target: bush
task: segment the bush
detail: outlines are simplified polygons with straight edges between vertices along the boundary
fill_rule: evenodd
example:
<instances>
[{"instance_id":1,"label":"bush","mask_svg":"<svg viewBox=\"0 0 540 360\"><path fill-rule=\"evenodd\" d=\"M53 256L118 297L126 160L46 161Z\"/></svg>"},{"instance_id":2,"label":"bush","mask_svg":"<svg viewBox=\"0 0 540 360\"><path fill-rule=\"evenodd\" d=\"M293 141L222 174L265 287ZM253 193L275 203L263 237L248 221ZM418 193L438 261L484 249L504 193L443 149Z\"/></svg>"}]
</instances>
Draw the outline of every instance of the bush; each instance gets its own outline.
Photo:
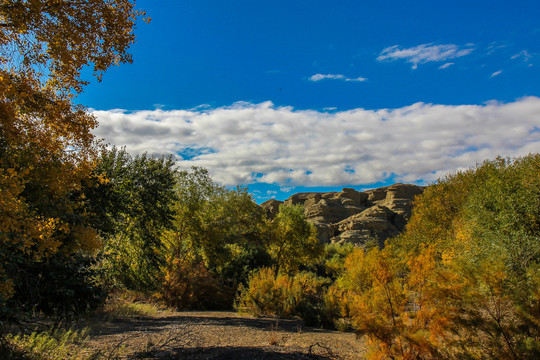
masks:
<instances>
[{"instance_id":1,"label":"bush","mask_svg":"<svg viewBox=\"0 0 540 360\"><path fill-rule=\"evenodd\" d=\"M149 296L143 293L125 290L117 291L111 293L103 309L103 314L108 317L117 318L134 318L155 317L162 313L171 312L171 309L168 308L156 299L155 296Z\"/></svg>"},{"instance_id":2,"label":"bush","mask_svg":"<svg viewBox=\"0 0 540 360\"><path fill-rule=\"evenodd\" d=\"M230 309L232 305L234 296L233 290L222 285L216 276L211 272L201 263L193 263L178 259L171 262L166 272L165 279L161 292L159 296L163 299L167 306L174 307L180 309L196 309L200 310L219 309Z\"/></svg>"},{"instance_id":3,"label":"bush","mask_svg":"<svg viewBox=\"0 0 540 360\"><path fill-rule=\"evenodd\" d=\"M307 324L316 324L320 323L322 298L325 288L328 284L328 279L317 277L314 273L308 272L301 272L293 276L281 273L276 276L274 268L263 268L251 276L247 287L240 286L240 291L235 306L238 311L249 313L256 316L271 316L286 317L299 316L303 318Z\"/></svg>"},{"instance_id":4,"label":"bush","mask_svg":"<svg viewBox=\"0 0 540 360\"><path fill-rule=\"evenodd\" d=\"M335 284L332 284L325 292L323 296L323 301L321 311L321 325L326 328L333 328L339 331L347 331L352 329L350 317L349 304L345 291Z\"/></svg>"},{"instance_id":5,"label":"bush","mask_svg":"<svg viewBox=\"0 0 540 360\"><path fill-rule=\"evenodd\" d=\"M105 301L106 297L105 291L96 281L95 259L79 255L70 255L57 254L45 260L34 262L27 262L19 265L15 274L13 274L15 295L7 301L2 314L2 318L10 320L18 320L38 313L59 318L69 318L95 309Z\"/></svg>"}]
</instances>

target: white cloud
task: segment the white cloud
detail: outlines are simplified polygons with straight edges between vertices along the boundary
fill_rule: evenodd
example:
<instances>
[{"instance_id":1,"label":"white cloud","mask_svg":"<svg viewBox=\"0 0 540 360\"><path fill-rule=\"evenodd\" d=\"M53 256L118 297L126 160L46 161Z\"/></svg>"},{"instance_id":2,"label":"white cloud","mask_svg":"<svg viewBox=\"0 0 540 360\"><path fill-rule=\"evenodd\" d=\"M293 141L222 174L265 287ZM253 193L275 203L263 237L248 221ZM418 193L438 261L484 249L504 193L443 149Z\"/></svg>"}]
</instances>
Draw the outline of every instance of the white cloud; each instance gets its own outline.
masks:
<instances>
[{"instance_id":1,"label":"white cloud","mask_svg":"<svg viewBox=\"0 0 540 360\"><path fill-rule=\"evenodd\" d=\"M308 79L314 82L320 81L326 79L335 79L347 81L362 82L367 80L366 78L362 77L353 78L349 78L344 75L340 74L322 74L318 73L318 74L313 75Z\"/></svg>"},{"instance_id":2,"label":"white cloud","mask_svg":"<svg viewBox=\"0 0 540 360\"><path fill-rule=\"evenodd\" d=\"M500 44L496 42L492 42L487 48L487 55L490 55L500 50L508 47L508 45L504 44Z\"/></svg>"},{"instance_id":3,"label":"white cloud","mask_svg":"<svg viewBox=\"0 0 540 360\"><path fill-rule=\"evenodd\" d=\"M501 73L504 71L501 70L497 71L493 73L492 73L490 77L492 78L497 76L501 74Z\"/></svg>"},{"instance_id":4,"label":"white cloud","mask_svg":"<svg viewBox=\"0 0 540 360\"><path fill-rule=\"evenodd\" d=\"M524 51L520 51L519 53L512 56L509 58L514 59L523 58L523 61L529 61L529 59L533 56L526 50L522 50Z\"/></svg>"},{"instance_id":5,"label":"white cloud","mask_svg":"<svg viewBox=\"0 0 540 360\"><path fill-rule=\"evenodd\" d=\"M455 64L452 62L448 62L450 63L446 63L440 66L439 69L445 69Z\"/></svg>"},{"instance_id":6,"label":"white cloud","mask_svg":"<svg viewBox=\"0 0 540 360\"><path fill-rule=\"evenodd\" d=\"M511 55L511 59L523 59L524 62L529 62L529 61L532 57L532 55L526 50L524 50L519 53L512 56Z\"/></svg>"},{"instance_id":7,"label":"white cloud","mask_svg":"<svg viewBox=\"0 0 540 360\"><path fill-rule=\"evenodd\" d=\"M384 49L377 58L378 61L389 61L404 60L407 62L412 64L412 68L416 69L419 64L423 64L429 62L440 62L465 56L471 53L475 49L470 47L462 48L454 44L445 44L439 45L427 44L423 44L415 47L407 48L401 48L397 45L392 46Z\"/></svg>"},{"instance_id":8,"label":"white cloud","mask_svg":"<svg viewBox=\"0 0 540 360\"><path fill-rule=\"evenodd\" d=\"M430 181L449 171L473 166L477 163L498 156L517 156L540 151L540 97L528 97L509 103L490 102L483 105L465 105L455 106L418 103L401 108L373 110L355 109L330 113L311 110L296 110L291 107L276 107L270 101L258 104L238 103L228 107L209 109L167 111L160 109L133 112L113 111L93 111L101 124L94 132L109 143L127 147L131 153L173 154L181 167L200 166L208 168L216 180L225 185L257 183L278 183L283 189L295 186L319 186L360 185L383 181L393 173L398 181L410 182L422 180Z\"/></svg>"},{"instance_id":9,"label":"white cloud","mask_svg":"<svg viewBox=\"0 0 540 360\"><path fill-rule=\"evenodd\" d=\"M326 79L343 79L347 78L343 75L341 74L323 74L317 73L319 74L312 75L310 78L310 80L316 82L316 81L320 81Z\"/></svg>"},{"instance_id":10,"label":"white cloud","mask_svg":"<svg viewBox=\"0 0 540 360\"><path fill-rule=\"evenodd\" d=\"M362 77L359 77L355 78L346 78L345 81L351 81L362 82L367 81L367 78Z\"/></svg>"}]
</instances>

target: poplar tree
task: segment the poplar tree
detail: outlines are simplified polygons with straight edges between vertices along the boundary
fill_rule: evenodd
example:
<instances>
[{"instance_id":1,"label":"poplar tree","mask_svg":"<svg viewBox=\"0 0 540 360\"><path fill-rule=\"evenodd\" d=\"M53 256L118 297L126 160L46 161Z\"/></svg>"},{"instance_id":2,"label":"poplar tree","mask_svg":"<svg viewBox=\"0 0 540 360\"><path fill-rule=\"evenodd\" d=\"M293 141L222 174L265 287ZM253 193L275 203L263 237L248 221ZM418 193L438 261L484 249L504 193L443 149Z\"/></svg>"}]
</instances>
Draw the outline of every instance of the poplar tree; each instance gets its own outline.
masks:
<instances>
[{"instance_id":1,"label":"poplar tree","mask_svg":"<svg viewBox=\"0 0 540 360\"><path fill-rule=\"evenodd\" d=\"M90 174L98 149L91 131L97 124L96 119L85 111L83 107L73 103L74 94L81 92L87 81L81 78L82 68L91 67L98 80L109 66L132 61L127 49L135 40L133 31L137 17L143 14L134 10L134 2L127 0L1 0L0 5L0 314L8 311L7 306L16 307L21 305L21 291L31 285L24 285L30 273L25 266L33 263L46 264L60 254L88 253L99 247L99 239L82 210L81 184ZM39 294L30 293L31 301L39 301ZM30 310L40 309L38 304Z\"/></svg>"}]
</instances>

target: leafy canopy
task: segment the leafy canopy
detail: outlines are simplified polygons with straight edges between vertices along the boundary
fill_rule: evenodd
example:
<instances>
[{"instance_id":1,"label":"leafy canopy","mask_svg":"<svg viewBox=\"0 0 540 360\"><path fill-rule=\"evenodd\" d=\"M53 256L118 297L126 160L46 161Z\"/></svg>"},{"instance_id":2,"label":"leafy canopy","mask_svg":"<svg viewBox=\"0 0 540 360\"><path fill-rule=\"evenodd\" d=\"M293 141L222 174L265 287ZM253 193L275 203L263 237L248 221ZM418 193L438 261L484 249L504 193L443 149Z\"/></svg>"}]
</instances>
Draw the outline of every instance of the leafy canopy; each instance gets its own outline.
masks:
<instances>
[{"instance_id":1,"label":"leafy canopy","mask_svg":"<svg viewBox=\"0 0 540 360\"><path fill-rule=\"evenodd\" d=\"M275 260L278 270L289 272L296 272L300 264L308 264L312 262L322 255L323 249L317 238L317 231L314 225L306 220L304 214L304 207L300 204L287 206L280 205L279 212L271 224L271 233L268 247L270 253Z\"/></svg>"},{"instance_id":2,"label":"leafy canopy","mask_svg":"<svg viewBox=\"0 0 540 360\"><path fill-rule=\"evenodd\" d=\"M94 177L108 179L92 187L87 188L85 193L88 205L87 209L104 239L103 258L104 271L109 283L133 290L146 291L155 291L159 285L162 275L162 267L165 262L165 249L162 239L162 232L172 228L173 206L177 199L174 189L176 170L172 157L151 157L144 153L133 158L125 150L114 147L110 150L104 150L94 171Z\"/></svg>"},{"instance_id":3,"label":"leafy canopy","mask_svg":"<svg viewBox=\"0 0 540 360\"><path fill-rule=\"evenodd\" d=\"M90 131L98 124L82 107L71 103L72 91L80 92L85 81L80 78L82 68L91 64L98 79L109 66L132 60L126 50L134 41L133 29L138 15L131 0L96 0L78 1L56 0L0 0L0 312L12 312L18 309L6 310L5 305L10 298L32 293L24 290L25 282L23 268L43 268L54 255L55 259L81 251L89 255L100 246L97 232L84 208L86 200L81 189L91 172L99 149ZM65 268L77 269L76 264Z\"/></svg>"},{"instance_id":4,"label":"leafy canopy","mask_svg":"<svg viewBox=\"0 0 540 360\"><path fill-rule=\"evenodd\" d=\"M134 30L136 17L142 13L134 10L134 1L126 0L88 0L84 1L62 0L1 0L0 5L0 48L2 52L0 59L0 66L9 73L26 74L54 89L65 91L73 90L82 91L82 85L88 82L79 79L83 67L91 65L96 76L100 79L106 69L113 65L132 61L127 49L135 40Z\"/></svg>"}]
</instances>

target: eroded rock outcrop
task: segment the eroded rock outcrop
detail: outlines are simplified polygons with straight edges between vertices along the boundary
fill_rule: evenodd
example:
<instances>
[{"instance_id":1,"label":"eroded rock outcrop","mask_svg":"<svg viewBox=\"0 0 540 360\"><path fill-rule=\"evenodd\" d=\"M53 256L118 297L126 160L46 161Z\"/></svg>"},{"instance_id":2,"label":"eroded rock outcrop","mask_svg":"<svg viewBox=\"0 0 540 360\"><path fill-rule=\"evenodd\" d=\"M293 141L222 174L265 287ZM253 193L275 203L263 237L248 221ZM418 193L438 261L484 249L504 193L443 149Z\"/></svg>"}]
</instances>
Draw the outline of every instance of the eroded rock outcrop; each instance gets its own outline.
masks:
<instances>
[{"instance_id":1,"label":"eroded rock outcrop","mask_svg":"<svg viewBox=\"0 0 540 360\"><path fill-rule=\"evenodd\" d=\"M402 184L398 183L390 186L360 192L346 187L340 192L316 193L301 193L293 195L283 202L275 200L268 200L261 205L271 217L275 216L281 203L285 205L303 204L306 218L317 227L319 240L324 243L331 242L349 242L360 245L372 239L377 240L382 245L387 238L397 235L403 230L411 215L413 198L422 193L424 187L408 184Z\"/></svg>"},{"instance_id":2,"label":"eroded rock outcrop","mask_svg":"<svg viewBox=\"0 0 540 360\"><path fill-rule=\"evenodd\" d=\"M279 211L279 206L284 203L283 202L275 199L270 199L260 204L261 207L265 210L268 217L268 218L272 219L276 216Z\"/></svg>"}]
</instances>

